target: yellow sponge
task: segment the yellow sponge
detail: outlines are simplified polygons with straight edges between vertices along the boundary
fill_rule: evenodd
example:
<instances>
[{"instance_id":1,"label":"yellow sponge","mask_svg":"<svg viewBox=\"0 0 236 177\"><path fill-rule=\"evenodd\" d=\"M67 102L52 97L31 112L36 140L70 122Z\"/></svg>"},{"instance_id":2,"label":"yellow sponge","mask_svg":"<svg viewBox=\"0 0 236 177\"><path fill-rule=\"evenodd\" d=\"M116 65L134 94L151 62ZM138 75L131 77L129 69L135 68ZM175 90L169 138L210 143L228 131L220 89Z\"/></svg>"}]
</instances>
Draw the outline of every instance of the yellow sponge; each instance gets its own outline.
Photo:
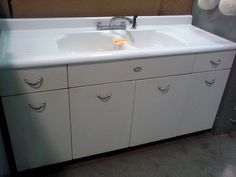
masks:
<instances>
[{"instance_id":1,"label":"yellow sponge","mask_svg":"<svg viewBox=\"0 0 236 177\"><path fill-rule=\"evenodd\" d=\"M122 45L129 42L130 41L124 38L114 38L113 40L114 44L118 45Z\"/></svg>"}]
</instances>

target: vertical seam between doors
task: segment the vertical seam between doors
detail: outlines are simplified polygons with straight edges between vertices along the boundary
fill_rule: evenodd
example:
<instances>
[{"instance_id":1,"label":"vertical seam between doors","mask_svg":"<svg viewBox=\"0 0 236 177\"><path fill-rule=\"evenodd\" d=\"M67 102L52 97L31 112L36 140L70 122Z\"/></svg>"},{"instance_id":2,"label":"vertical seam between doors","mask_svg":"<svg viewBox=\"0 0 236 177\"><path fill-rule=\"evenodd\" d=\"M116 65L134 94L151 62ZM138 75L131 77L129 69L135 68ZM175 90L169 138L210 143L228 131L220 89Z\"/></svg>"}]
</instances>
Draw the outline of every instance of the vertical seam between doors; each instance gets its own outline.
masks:
<instances>
[{"instance_id":1,"label":"vertical seam between doors","mask_svg":"<svg viewBox=\"0 0 236 177\"><path fill-rule=\"evenodd\" d=\"M130 124L130 129L129 142L129 146L130 148L132 133L132 127L134 116L134 111L135 97L136 93L135 95L136 91L136 82L134 79L134 87L133 91L134 89L133 98L132 113L131 123Z\"/></svg>"},{"instance_id":2,"label":"vertical seam between doors","mask_svg":"<svg viewBox=\"0 0 236 177\"><path fill-rule=\"evenodd\" d=\"M69 114L70 128L70 137L71 143L70 141L71 147L71 159L73 159L73 150L72 135L72 127L71 112L70 97L69 82L69 76L68 69L68 65L66 65L67 77L67 86L68 92L67 90L68 94L68 98L69 110Z\"/></svg>"}]
</instances>

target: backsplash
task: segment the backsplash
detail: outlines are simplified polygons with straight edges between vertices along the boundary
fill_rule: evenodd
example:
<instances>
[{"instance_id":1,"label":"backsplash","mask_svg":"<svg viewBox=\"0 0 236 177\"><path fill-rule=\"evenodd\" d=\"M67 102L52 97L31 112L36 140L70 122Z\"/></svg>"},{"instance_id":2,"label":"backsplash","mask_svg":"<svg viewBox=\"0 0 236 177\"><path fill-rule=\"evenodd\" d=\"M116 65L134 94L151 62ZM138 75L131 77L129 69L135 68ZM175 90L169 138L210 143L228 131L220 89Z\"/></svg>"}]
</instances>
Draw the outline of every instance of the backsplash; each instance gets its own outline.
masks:
<instances>
[{"instance_id":1,"label":"backsplash","mask_svg":"<svg viewBox=\"0 0 236 177\"><path fill-rule=\"evenodd\" d=\"M118 0L114 1L108 0L62 0L46 0L42 1L36 0L12 0L13 17L18 18L43 17L64 17L87 16L113 16L138 15L174 15L191 14L192 8L192 0L150 0L146 1L140 0Z\"/></svg>"}]
</instances>

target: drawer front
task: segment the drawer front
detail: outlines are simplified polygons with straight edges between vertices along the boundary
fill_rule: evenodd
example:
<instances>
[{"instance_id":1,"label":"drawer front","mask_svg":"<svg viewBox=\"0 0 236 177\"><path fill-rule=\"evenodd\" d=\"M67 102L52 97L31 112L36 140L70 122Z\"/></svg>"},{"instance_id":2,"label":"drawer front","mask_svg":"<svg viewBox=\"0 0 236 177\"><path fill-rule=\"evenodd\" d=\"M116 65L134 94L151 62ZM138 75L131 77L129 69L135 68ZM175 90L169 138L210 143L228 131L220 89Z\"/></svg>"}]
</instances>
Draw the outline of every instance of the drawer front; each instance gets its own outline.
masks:
<instances>
[{"instance_id":1,"label":"drawer front","mask_svg":"<svg viewBox=\"0 0 236 177\"><path fill-rule=\"evenodd\" d=\"M23 170L42 166L60 162L70 160L72 159L71 154L71 144L70 127L68 95L68 90L60 90L56 91L52 91L30 94L6 97L2 98L9 131L14 153L17 167L18 170Z\"/></svg>"},{"instance_id":2,"label":"drawer front","mask_svg":"<svg viewBox=\"0 0 236 177\"><path fill-rule=\"evenodd\" d=\"M235 51L227 51L223 52L209 53L202 54L198 54L196 58L196 61L194 67L194 72L208 71L212 70L223 69L231 68L232 64L234 60L235 55Z\"/></svg>"},{"instance_id":3,"label":"drawer front","mask_svg":"<svg viewBox=\"0 0 236 177\"><path fill-rule=\"evenodd\" d=\"M67 88L67 73L66 66L62 67L46 68L28 69L12 70L0 71L0 95L3 96L13 95L25 93L29 93L47 90L50 90L63 88Z\"/></svg>"},{"instance_id":4,"label":"drawer front","mask_svg":"<svg viewBox=\"0 0 236 177\"><path fill-rule=\"evenodd\" d=\"M128 80L139 79L169 75L182 74L187 73L191 73L193 68L194 60L194 55L183 55L185 56L162 57L158 58L146 59L135 60L123 61L108 63L103 63L83 65L69 65L68 71L69 77L69 86L72 87L85 85L89 85L103 83L114 82Z\"/></svg>"}]
</instances>

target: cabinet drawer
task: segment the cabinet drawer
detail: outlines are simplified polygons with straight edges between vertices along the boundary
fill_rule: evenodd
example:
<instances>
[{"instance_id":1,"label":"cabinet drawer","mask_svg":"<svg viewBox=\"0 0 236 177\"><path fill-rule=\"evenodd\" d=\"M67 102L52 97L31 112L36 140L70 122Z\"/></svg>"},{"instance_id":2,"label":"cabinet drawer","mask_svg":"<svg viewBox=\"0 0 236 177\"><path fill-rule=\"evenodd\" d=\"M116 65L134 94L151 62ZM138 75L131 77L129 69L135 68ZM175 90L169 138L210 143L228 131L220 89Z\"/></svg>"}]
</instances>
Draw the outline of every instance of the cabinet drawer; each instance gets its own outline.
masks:
<instances>
[{"instance_id":1,"label":"cabinet drawer","mask_svg":"<svg viewBox=\"0 0 236 177\"><path fill-rule=\"evenodd\" d=\"M67 75L66 66L62 67L46 68L26 69L12 70L0 71L0 95L3 96L20 94L25 93L30 93L39 91L50 90L54 89L67 88Z\"/></svg>"},{"instance_id":2,"label":"cabinet drawer","mask_svg":"<svg viewBox=\"0 0 236 177\"><path fill-rule=\"evenodd\" d=\"M71 159L71 144L70 127L68 95L68 90L60 90L56 91L52 91L30 94L6 97L2 99L8 127L16 162L17 168L19 170L23 170L42 166L60 162L66 161Z\"/></svg>"},{"instance_id":3,"label":"cabinet drawer","mask_svg":"<svg viewBox=\"0 0 236 177\"><path fill-rule=\"evenodd\" d=\"M212 70L223 69L231 68L232 64L234 60L235 55L235 51L227 51L223 52L209 53L202 54L198 54L196 58L196 61L194 67L194 72L208 71Z\"/></svg>"},{"instance_id":4,"label":"cabinet drawer","mask_svg":"<svg viewBox=\"0 0 236 177\"><path fill-rule=\"evenodd\" d=\"M181 74L193 72L192 71L194 60L194 55L185 55L183 56L179 56L165 57L146 59L123 61L108 63L102 63L83 65L70 65L68 69L69 79L69 86L72 87L78 86L112 82L128 80L139 79L169 75Z\"/></svg>"}]
</instances>

